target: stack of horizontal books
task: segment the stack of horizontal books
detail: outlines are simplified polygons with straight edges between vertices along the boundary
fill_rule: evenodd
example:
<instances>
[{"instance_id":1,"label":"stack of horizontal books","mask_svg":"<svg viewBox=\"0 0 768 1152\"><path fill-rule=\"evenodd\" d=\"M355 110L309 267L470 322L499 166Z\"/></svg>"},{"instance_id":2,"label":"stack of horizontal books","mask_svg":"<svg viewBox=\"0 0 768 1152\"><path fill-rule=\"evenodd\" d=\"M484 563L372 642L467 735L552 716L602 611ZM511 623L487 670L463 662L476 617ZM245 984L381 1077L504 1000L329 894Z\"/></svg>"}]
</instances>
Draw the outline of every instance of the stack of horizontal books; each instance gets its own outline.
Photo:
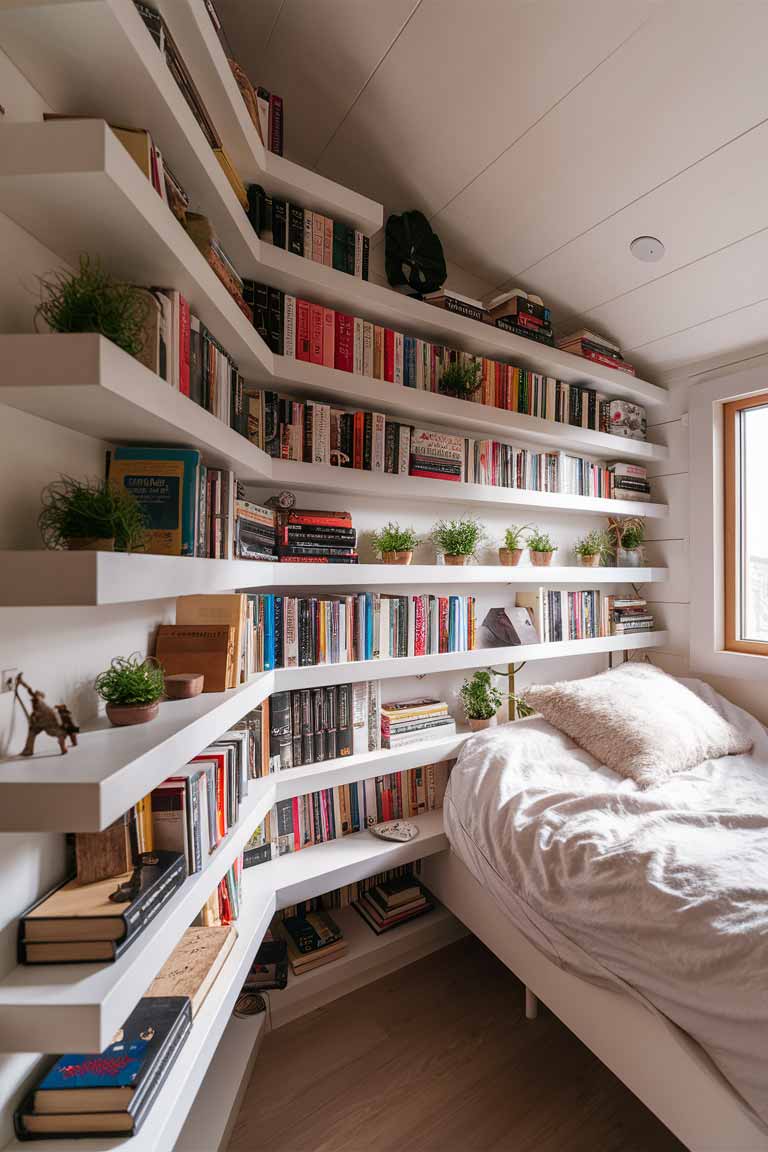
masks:
<instances>
[{"instance_id":1,"label":"stack of horizontal books","mask_svg":"<svg viewBox=\"0 0 768 1152\"><path fill-rule=\"evenodd\" d=\"M347 945L343 938L341 930L327 912L322 909L304 912L300 905L295 914L278 917L273 924L274 934L286 940L289 959L293 973L297 975L336 960L347 952Z\"/></svg>"},{"instance_id":2,"label":"stack of horizontal books","mask_svg":"<svg viewBox=\"0 0 768 1152\"><path fill-rule=\"evenodd\" d=\"M502 329L516 335L552 346L554 341L550 309L546 307L540 297L528 294L519 289L512 290L488 301L488 313L490 322Z\"/></svg>"},{"instance_id":3,"label":"stack of horizontal books","mask_svg":"<svg viewBox=\"0 0 768 1152\"><path fill-rule=\"evenodd\" d=\"M278 515L277 547L280 562L336 564L354 564L358 563L357 534L352 524L351 514L345 511L302 509L293 509Z\"/></svg>"},{"instance_id":4,"label":"stack of horizontal books","mask_svg":"<svg viewBox=\"0 0 768 1152\"><path fill-rule=\"evenodd\" d=\"M456 729L455 722L449 714L447 703L433 698L422 698L390 703L383 706L381 712L381 747L387 749L394 749L411 744L423 743L436 738L455 735Z\"/></svg>"},{"instance_id":5,"label":"stack of horizontal books","mask_svg":"<svg viewBox=\"0 0 768 1152\"><path fill-rule=\"evenodd\" d=\"M655 617L648 607L647 600L637 597L606 596L603 603L604 619L604 633L612 635L626 635L652 631L655 627Z\"/></svg>"},{"instance_id":6,"label":"stack of horizontal books","mask_svg":"<svg viewBox=\"0 0 768 1152\"><path fill-rule=\"evenodd\" d=\"M365 892L352 906L375 933L379 935L434 909L434 904L428 891L410 875L381 883Z\"/></svg>"},{"instance_id":7,"label":"stack of horizontal books","mask_svg":"<svg viewBox=\"0 0 768 1152\"><path fill-rule=\"evenodd\" d=\"M582 357L593 362L609 367L618 369L631 375L635 375L635 369L631 364L624 360L621 348L613 340L587 329L581 329L557 341L560 349Z\"/></svg>"}]
</instances>

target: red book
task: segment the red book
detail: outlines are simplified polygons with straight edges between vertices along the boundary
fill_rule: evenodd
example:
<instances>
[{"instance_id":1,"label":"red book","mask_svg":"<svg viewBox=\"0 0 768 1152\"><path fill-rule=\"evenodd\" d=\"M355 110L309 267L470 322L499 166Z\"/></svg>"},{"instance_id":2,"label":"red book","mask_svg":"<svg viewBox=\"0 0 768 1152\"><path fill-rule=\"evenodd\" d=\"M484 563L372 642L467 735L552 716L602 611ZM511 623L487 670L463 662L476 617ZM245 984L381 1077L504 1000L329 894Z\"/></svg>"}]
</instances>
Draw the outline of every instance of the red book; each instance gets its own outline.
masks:
<instances>
[{"instance_id":1,"label":"red book","mask_svg":"<svg viewBox=\"0 0 768 1152\"><path fill-rule=\"evenodd\" d=\"M388 382L394 382L394 359L395 353L394 349L395 341L395 334L393 330L389 329L385 329L384 334L384 380Z\"/></svg>"},{"instance_id":2,"label":"red book","mask_svg":"<svg viewBox=\"0 0 768 1152\"><path fill-rule=\"evenodd\" d=\"M352 526L351 516L348 517L331 514L325 515L323 513L311 514L295 513L297 514L290 514L287 520L287 524L308 526L337 527L341 527L348 528Z\"/></svg>"},{"instance_id":3,"label":"red book","mask_svg":"<svg viewBox=\"0 0 768 1152\"><path fill-rule=\"evenodd\" d=\"M190 396L190 346L191 336L189 303L183 295L179 292L179 387L181 394Z\"/></svg>"},{"instance_id":4,"label":"red book","mask_svg":"<svg viewBox=\"0 0 768 1152\"><path fill-rule=\"evenodd\" d=\"M448 626L448 600L445 596L438 599L438 618L439 650L440 654L448 652L449 635Z\"/></svg>"},{"instance_id":5,"label":"red book","mask_svg":"<svg viewBox=\"0 0 768 1152\"><path fill-rule=\"evenodd\" d=\"M323 314L324 310L321 305L310 304L310 361L315 364L323 364L323 325L324 321Z\"/></svg>"},{"instance_id":6,"label":"red book","mask_svg":"<svg viewBox=\"0 0 768 1152\"><path fill-rule=\"evenodd\" d=\"M618 361L591 350L585 350L581 352L582 358L625 372L634 376L636 374L633 366L626 362Z\"/></svg>"},{"instance_id":7,"label":"red book","mask_svg":"<svg viewBox=\"0 0 768 1152\"><path fill-rule=\"evenodd\" d=\"M413 596L414 614L414 655L418 656L426 654L426 635L424 615L424 605L421 596Z\"/></svg>"},{"instance_id":8,"label":"red book","mask_svg":"<svg viewBox=\"0 0 768 1152\"><path fill-rule=\"evenodd\" d=\"M435 472L416 466L412 466L409 475L424 478L432 478L440 480L444 480L460 482L460 475L456 474L448 474L441 472Z\"/></svg>"},{"instance_id":9,"label":"red book","mask_svg":"<svg viewBox=\"0 0 768 1152\"><path fill-rule=\"evenodd\" d=\"M292 817L293 829L294 851L300 850L302 846L302 842L299 812L299 797L293 797L292 802Z\"/></svg>"},{"instance_id":10,"label":"red book","mask_svg":"<svg viewBox=\"0 0 768 1152\"><path fill-rule=\"evenodd\" d=\"M353 367L354 339L354 317L340 312L335 312L335 368L352 373Z\"/></svg>"},{"instance_id":11,"label":"red book","mask_svg":"<svg viewBox=\"0 0 768 1152\"><path fill-rule=\"evenodd\" d=\"M353 468L359 469L363 469L364 449L365 421L365 413L362 411L355 411L353 418Z\"/></svg>"},{"instance_id":12,"label":"red book","mask_svg":"<svg viewBox=\"0 0 768 1152\"><path fill-rule=\"evenodd\" d=\"M335 367L335 311L327 307L323 309L323 357L322 361L323 365L331 368Z\"/></svg>"},{"instance_id":13,"label":"red book","mask_svg":"<svg viewBox=\"0 0 768 1152\"><path fill-rule=\"evenodd\" d=\"M310 362L310 305L308 301L302 300L297 300L296 305L296 359Z\"/></svg>"}]
</instances>

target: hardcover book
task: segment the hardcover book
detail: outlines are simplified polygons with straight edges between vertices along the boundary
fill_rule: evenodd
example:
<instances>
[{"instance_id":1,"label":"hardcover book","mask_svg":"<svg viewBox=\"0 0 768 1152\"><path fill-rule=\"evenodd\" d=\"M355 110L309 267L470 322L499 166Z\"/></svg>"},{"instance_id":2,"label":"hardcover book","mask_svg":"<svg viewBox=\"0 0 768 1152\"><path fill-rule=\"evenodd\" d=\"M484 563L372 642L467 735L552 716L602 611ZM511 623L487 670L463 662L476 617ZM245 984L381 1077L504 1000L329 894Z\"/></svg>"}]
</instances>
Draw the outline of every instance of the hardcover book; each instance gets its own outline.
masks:
<instances>
[{"instance_id":1,"label":"hardcover book","mask_svg":"<svg viewBox=\"0 0 768 1152\"><path fill-rule=\"evenodd\" d=\"M181 940L147 990L146 997L161 999L171 997L189 999L191 1006L191 1015L195 1016L216 979L237 938L237 930L233 924L219 927L191 927L186 930Z\"/></svg>"},{"instance_id":2,"label":"hardcover book","mask_svg":"<svg viewBox=\"0 0 768 1152\"><path fill-rule=\"evenodd\" d=\"M112 454L108 471L109 479L123 487L135 497L149 518L148 551L155 554L193 556L196 552L196 518L199 470L201 462L201 454L197 449L149 447L118 446Z\"/></svg>"}]
</instances>

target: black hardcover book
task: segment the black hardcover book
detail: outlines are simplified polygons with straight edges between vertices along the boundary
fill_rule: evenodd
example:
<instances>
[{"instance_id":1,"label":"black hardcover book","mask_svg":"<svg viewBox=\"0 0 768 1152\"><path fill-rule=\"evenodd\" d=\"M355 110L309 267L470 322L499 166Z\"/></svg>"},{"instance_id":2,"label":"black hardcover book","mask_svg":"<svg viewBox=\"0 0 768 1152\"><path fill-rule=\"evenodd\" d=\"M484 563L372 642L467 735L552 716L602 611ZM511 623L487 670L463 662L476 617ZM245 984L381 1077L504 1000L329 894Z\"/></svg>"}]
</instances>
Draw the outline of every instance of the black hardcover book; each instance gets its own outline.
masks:
<instances>
[{"instance_id":1,"label":"black hardcover book","mask_svg":"<svg viewBox=\"0 0 768 1152\"><path fill-rule=\"evenodd\" d=\"M276 771L292 767L291 705L290 692L284 691L271 694L270 703L270 771Z\"/></svg>"},{"instance_id":2,"label":"black hardcover book","mask_svg":"<svg viewBox=\"0 0 768 1152\"><path fill-rule=\"evenodd\" d=\"M190 388L189 395L192 400L199 405L204 405L203 376L203 335L198 317L190 317Z\"/></svg>"},{"instance_id":3,"label":"black hardcover book","mask_svg":"<svg viewBox=\"0 0 768 1152\"><path fill-rule=\"evenodd\" d=\"M75 1137L111 1133L135 1135L167 1077L192 1027L191 1001L187 996L174 997L144 997L138 1004L107 1049L100 1054L67 1054L60 1058L14 1116L17 1135L22 1140Z\"/></svg>"},{"instance_id":4,"label":"black hardcover book","mask_svg":"<svg viewBox=\"0 0 768 1152\"><path fill-rule=\"evenodd\" d=\"M314 729L311 690L303 689L299 692L301 704L301 724L302 758L302 764L311 764L315 762Z\"/></svg>"},{"instance_id":5,"label":"black hardcover book","mask_svg":"<svg viewBox=\"0 0 768 1152\"><path fill-rule=\"evenodd\" d=\"M323 690L324 697L323 702L323 725L325 730L326 758L330 760L337 758L337 701L336 686L325 686Z\"/></svg>"},{"instance_id":6,"label":"black hardcover book","mask_svg":"<svg viewBox=\"0 0 768 1152\"><path fill-rule=\"evenodd\" d=\"M397 445L398 435L397 437L398 428L394 422L387 420L385 426L384 472L394 475L397 471L398 456Z\"/></svg>"},{"instance_id":7,"label":"black hardcover book","mask_svg":"<svg viewBox=\"0 0 768 1152\"><path fill-rule=\"evenodd\" d=\"M486 317L487 313L482 308L457 299L447 294L443 300L443 305L446 311L475 320L481 321Z\"/></svg>"},{"instance_id":8,"label":"black hardcover book","mask_svg":"<svg viewBox=\"0 0 768 1152\"><path fill-rule=\"evenodd\" d=\"M597 394L594 389L584 388L583 391L585 400L587 404L588 416L588 428L597 430Z\"/></svg>"},{"instance_id":9,"label":"black hardcover book","mask_svg":"<svg viewBox=\"0 0 768 1152\"><path fill-rule=\"evenodd\" d=\"M263 186L256 184L252 184L247 188L248 202L248 218L253 228L257 235L261 235L265 229L266 201L266 196Z\"/></svg>"},{"instance_id":10,"label":"black hardcover book","mask_svg":"<svg viewBox=\"0 0 768 1152\"><path fill-rule=\"evenodd\" d=\"M21 964L114 961L151 922L182 884L187 874L184 856L175 852L158 851L140 858L141 865L136 878L137 890L130 888L132 873L82 886L72 879L57 887L26 912L19 921L18 958ZM131 898L125 903L112 902L109 896L123 883Z\"/></svg>"},{"instance_id":11,"label":"black hardcover book","mask_svg":"<svg viewBox=\"0 0 768 1152\"><path fill-rule=\"evenodd\" d=\"M373 425L373 413L365 411L364 416L363 447L363 470L372 471L372 447Z\"/></svg>"},{"instance_id":12,"label":"black hardcover book","mask_svg":"<svg viewBox=\"0 0 768 1152\"><path fill-rule=\"evenodd\" d=\"M351 275L355 275L355 231L351 228L347 228L346 235L346 239L345 252L346 256L345 263L345 271Z\"/></svg>"},{"instance_id":13,"label":"black hardcover book","mask_svg":"<svg viewBox=\"0 0 768 1152\"><path fill-rule=\"evenodd\" d=\"M300 206L290 203L288 210L288 250L292 253L300 256L304 256L304 210Z\"/></svg>"},{"instance_id":14,"label":"black hardcover book","mask_svg":"<svg viewBox=\"0 0 768 1152\"><path fill-rule=\"evenodd\" d=\"M246 302L252 309L254 327L263 340L270 346L269 319L269 306L268 289L266 285L257 283L249 280L244 281L243 295Z\"/></svg>"},{"instance_id":15,"label":"black hardcover book","mask_svg":"<svg viewBox=\"0 0 768 1152\"><path fill-rule=\"evenodd\" d=\"M368 236L363 236L362 241L362 279L367 281L369 277L369 264L370 240Z\"/></svg>"},{"instance_id":16,"label":"black hardcover book","mask_svg":"<svg viewBox=\"0 0 768 1152\"><path fill-rule=\"evenodd\" d=\"M337 544L355 545L357 537L356 529L330 525L326 526L296 525L289 525L283 528L283 542L291 544L308 543L320 543L325 542Z\"/></svg>"},{"instance_id":17,"label":"black hardcover book","mask_svg":"<svg viewBox=\"0 0 768 1152\"><path fill-rule=\"evenodd\" d=\"M280 412L280 398L278 393L264 390L263 395L263 408L264 420L263 437L264 451L269 455L277 459L281 457Z\"/></svg>"},{"instance_id":18,"label":"black hardcover book","mask_svg":"<svg viewBox=\"0 0 768 1152\"><path fill-rule=\"evenodd\" d=\"M298 543L278 546L278 556L287 556L299 557L303 556L316 557L334 556L343 557L355 555L354 547L338 546L325 543Z\"/></svg>"},{"instance_id":19,"label":"black hardcover book","mask_svg":"<svg viewBox=\"0 0 768 1152\"><path fill-rule=\"evenodd\" d=\"M353 741L352 684L340 684L337 688L337 719L336 752L337 757L344 757L352 754Z\"/></svg>"},{"instance_id":20,"label":"black hardcover book","mask_svg":"<svg viewBox=\"0 0 768 1152\"><path fill-rule=\"evenodd\" d=\"M342 414L340 421L340 447L342 454L342 466L349 468L353 467L354 428L354 418L352 413L346 412Z\"/></svg>"},{"instance_id":21,"label":"black hardcover book","mask_svg":"<svg viewBox=\"0 0 768 1152\"><path fill-rule=\"evenodd\" d=\"M581 421L582 399L581 390L578 385L570 385L569 390L569 421L570 425L581 426Z\"/></svg>"},{"instance_id":22,"label":"black hardcover book","mask_svg":"<svg viewBox=\"0 0 768 1152\"><path fill-rule=\"evenodd\" d=\"M294 768L304 765L302 741L302 711L301 690L291 691L291 724L292 746L292 759Z\"/></svg>"},{"instance_id":23,"label":"black hardcover book","mask_svg":"<svg viewBox=\"0 0 768 1152\"><path fill-rule=\"evenodd\" d=\"M343 272L347 272L347 237L348 229L346 225L338 221L333 221L332 268Z\"/></svg>"},{"instance_id":24,"label":"black hardcover book","mask_svg":"<svg viewBox=\"0 0 768 1152\"><path fill-rule=\"evenodd\" d=\"M256 866L263 863L269 862L272 858L272 851L270 843L245 848L243 854L243 867L246 868Z\"/></svg>"},{"instance_id":25,"label":"black hardcover book","mask_svg":"<svg viewBox=\"0 0 768 1152\"><path fill-rule=\"evenodd\" d=\"M503 317L495 321L495 326L503 330L544 344L550 346L554 346L554 337L552 333L544 330L540 331L529 329L517 324L514 320L508 317Z\"/></svg>"},{"instance_id":26,"label":"black hardcover book","mask_svg":"<svg viewBox=\"0 0 768 1152\"><path fill-rule=\"evenodd\" d=\"M287 246L288 226L288 206L286 201L273 195L272 198L272 218L271 222L272 240L273 245L284 250Z\"/></svg>"},{"instance_id":27,"label":"black hardcover book","mask_svg":"<svg viewBox=\"0 0 768 1152\"><path fill-rule=\"evenodd\" d=\"M310 658L310 641L311 633L309 604L307 600L302 598L298 602L298 662L301 667L309 666L312 662Z\"/></svg>"},{"instance_id":28,"label":"black hardcover book","mask_svg":"<svg viewBox=\"0 0 768 1152\"><path fill-rule=\"evenodd\" d=\"M327 759L326 738L324 723L324 688L311 689L312 697L312 709L315 751L315 762L321 762Z\"/></svg>"},{"instance_id":29,"label":"black hardcover book","mask_svg":"<svg viewBox=\"0 0 768 1152\"><path fill-rule=\"evenodd\" d=\"M284 350L283 329L284 295L280 290L273 288L268 288L268 338L267 342L272 352L281 356Z\"/></svg>"}]
</instances>

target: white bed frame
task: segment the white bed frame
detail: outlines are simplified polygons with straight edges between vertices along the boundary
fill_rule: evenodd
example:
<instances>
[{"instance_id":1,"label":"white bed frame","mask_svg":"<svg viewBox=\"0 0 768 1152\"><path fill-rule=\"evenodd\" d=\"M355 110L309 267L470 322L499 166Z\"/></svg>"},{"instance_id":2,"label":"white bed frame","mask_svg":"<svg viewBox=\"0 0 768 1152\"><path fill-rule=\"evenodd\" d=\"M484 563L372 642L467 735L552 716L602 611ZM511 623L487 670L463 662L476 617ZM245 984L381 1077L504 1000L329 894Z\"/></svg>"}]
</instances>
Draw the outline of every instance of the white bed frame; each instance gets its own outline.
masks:
<instances>
[{"instance_id":1,"label":"white bed frame","mask_svg":"<svg viewBox=\"0 0 768 1152\"><path fill-rule=\"evenodd\" d=\"M422 881L526 986L526 1016L536 1015L534 996L541 999L560 1020L693 1152L768 1152L768 1136L699 1046L677 1027L620 992L603 989L562 970L527 941L453 851L431 856L422 863Z\"/></svg>"}]
</instances>

